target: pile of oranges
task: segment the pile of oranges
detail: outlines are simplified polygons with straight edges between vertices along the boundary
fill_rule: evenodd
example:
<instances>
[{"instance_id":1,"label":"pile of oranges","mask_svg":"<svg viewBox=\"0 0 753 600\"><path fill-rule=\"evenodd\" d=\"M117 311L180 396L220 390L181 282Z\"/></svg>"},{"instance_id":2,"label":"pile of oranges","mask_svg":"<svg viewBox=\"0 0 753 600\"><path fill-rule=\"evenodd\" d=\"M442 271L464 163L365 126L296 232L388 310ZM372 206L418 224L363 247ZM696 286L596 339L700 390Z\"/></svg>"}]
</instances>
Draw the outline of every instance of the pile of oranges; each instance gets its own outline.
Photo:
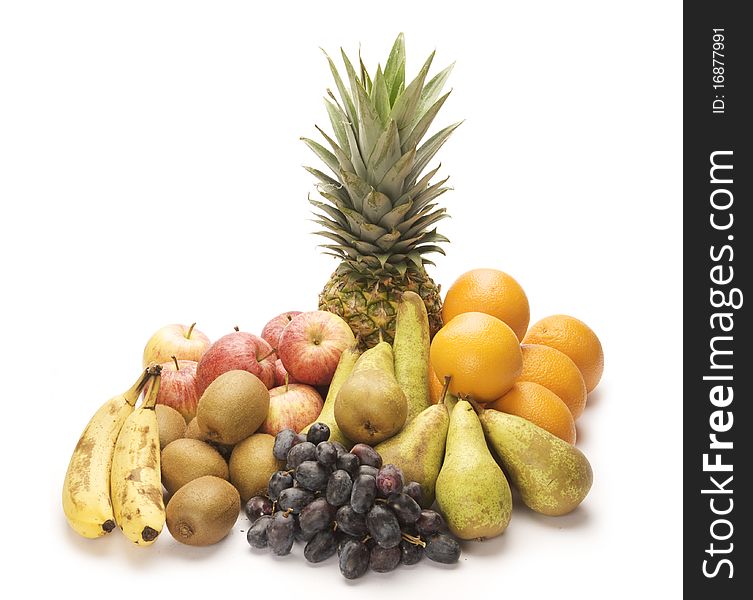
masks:
<instances>
[{"instance_id":1,"label":"pile of oranges","mask_svg":"<svg viewBox=\"0 0 753 600\"><path fill-rule=\"evenodd\" d=\"M431 342L430 359L433 372L431 386L433 401L438 401L446 377L450 377L449 390L454 396L469 398L485 406L525 418L571 444L576 442L575 422L584 411L588 394L599 384L604 366L604 355L600 341L591 328L575 317L559 314L543 318L529 328L530 312L527 296L516 280L506 273L492 269L475 269L460 276L449 289L445 297L442 315L445 324Z\"/></svg>"}]
</instances>

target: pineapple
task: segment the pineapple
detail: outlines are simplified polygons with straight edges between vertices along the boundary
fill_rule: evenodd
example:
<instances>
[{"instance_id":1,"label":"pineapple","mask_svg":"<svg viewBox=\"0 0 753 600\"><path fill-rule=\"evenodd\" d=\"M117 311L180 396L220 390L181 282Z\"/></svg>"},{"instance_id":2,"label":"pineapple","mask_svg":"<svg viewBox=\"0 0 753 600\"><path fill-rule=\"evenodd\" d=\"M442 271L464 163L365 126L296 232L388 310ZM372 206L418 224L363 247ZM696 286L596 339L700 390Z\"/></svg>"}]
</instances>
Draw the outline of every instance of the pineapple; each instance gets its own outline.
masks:
<instances>
[{"instance_id":1,"label":"pineapple","mask_svg":"<svg viewBox=\"0 0 753 600\"><path fill-rule=\"evenodd\" d=\"M404 291L410 290L420 294L426 306L432 335L442 326L440 289L427 274L425 266L434 264L425 255L445 252L436 244L450 241L436 231L435 224L447 216L445 208L438 208L434 200L448 190L446 178L431 184L440 167L425 171L432 158L460 123L448 126L420 143L450 93L441 94L452 68L452 64L427 81L434 54L430 55L413 81L405 85L405 39L400 33L383 68L378 66L373 77L369 76L359 55L359 73L341 49L350 89L343 82L332 59L327 57L340 100L329 90L325 102L334 137L317 127L330 149L308 138L301 138L332 172L333 177L315 168L305 167L317 180L318 199L309 198L316 210L314 221L325 228L317 233L328 239L322 248L341 262L320 294L319 308L339 315L347 321L363 348L373 346L381 340L393 341L397 303Z\"/></svg>"}]
</instances>

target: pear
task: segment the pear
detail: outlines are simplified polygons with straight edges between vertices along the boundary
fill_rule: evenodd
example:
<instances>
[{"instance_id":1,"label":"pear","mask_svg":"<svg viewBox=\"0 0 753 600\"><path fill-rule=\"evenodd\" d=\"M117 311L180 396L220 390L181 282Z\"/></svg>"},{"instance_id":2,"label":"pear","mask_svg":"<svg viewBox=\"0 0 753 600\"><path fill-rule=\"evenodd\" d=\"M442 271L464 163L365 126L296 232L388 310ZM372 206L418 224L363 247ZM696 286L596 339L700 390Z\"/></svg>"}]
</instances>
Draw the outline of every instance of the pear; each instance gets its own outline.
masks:
<instances>
[{"instance_id":1,"label":"pear","mask_svg":"<svg viewBox=\"0 0 753 600\"><path fill-rule=\"evenodd\" d=\"M479 418L470 403L465 400L459 400L452 411L449 424L444 462L436 482L436 500L451 532L457 537L465 540L490 538L502 534L509 524L512 508L511 490L505 476L488 449Z\"/></svg>"},{"instance_id":2,"label":"pear","mask_svg":"<svg viewBox=\"0 0 753 600\"><path fill-rule=\"evenodd\" d=\"M381 342L359 356L350 375L337 394L334 406L334 416L338 427L347 438L357 443L365 443L372 446L392 436L402 428L405 422L407 413L407 400L395 377L392 349L388 342Z\"/></svg>"},{"instance_id":3,"label":"pear","mask_svg":"<svg viewBox=\"0 0 753 600\"><path fill-rule=\"evenodd\" d=\"M421 485L424 507L429 507L433 502L435 494L435 486L444 458L446 441L450 418L447 403L443 399L438 404L430 406L422 411L395 436L377 445L375 449L381 456L384 464L393 464L399 467L403 472L405 482L416 481Z\"/></svg>"},{"instance_id":4,"label":"pear","mask_svg":"<svg viewBox=\"0 0 753 600\"><path fill-rule=\"evenodd\" d=\"M341 431L336 422L334 415L334 406L335 400L340 389L352 372L360 353L356 346L343 351L340 357L337 368L330 383L326 398L319 416L314 422L325 423L330 429L330 434L329 441L333 442L335 441L339 442L349 450L354 444ZM306 434L313 423L311 423L304 428L301 433Z\"/></svg>"},{"instance_id":5,"label":"pear","mask_svg":"<svg viewBox=\"0 0 753 600\"><path fill-rule=\"evenodd\" d=\"M411 291L405 291L398 305L397 310L393 347L396 378L406 396L408 407L406 426L421 412L432 405L429 388L429 380L430 330L426 306L420 295Z\"/></svg>"},{"instance_id":6,"label":"pear","mask_svg":"<svg viewBox=\"0 0 753 600\"><path fill-rule=\"evenodd\" d=\"M569 513L582 502L590 490L593 478L591 466L584 454L577 448L523 418L491 409L481 409L479 417L487 439L499 458L512 482L519 491L524 504L533 510L546 515L557 516Z\"/></svg>"}]
</instances>

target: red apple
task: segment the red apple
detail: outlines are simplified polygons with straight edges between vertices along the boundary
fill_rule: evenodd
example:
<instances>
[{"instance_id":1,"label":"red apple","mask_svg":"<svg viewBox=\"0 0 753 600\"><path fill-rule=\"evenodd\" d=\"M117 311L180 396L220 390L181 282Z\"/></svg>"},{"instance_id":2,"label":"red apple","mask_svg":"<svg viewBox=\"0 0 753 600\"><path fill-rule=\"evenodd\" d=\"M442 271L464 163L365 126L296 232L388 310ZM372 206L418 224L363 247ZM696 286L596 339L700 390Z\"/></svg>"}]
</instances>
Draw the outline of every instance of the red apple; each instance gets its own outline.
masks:
<instances>
[{"instance_id":1,"label":"red apple","mask_svg":"<svg viewBox=\"0 0 753 600\"><path fill-rule=\"evenodd\" d=\"M211 344L210 340L205 334L194 328L195 323L189 326L177 324L168 325L161 328L151 336L145 347L143 355L143 363L144 367L154 363L161 364L171 361L174 355L178 360L188 360L199 361L203 354Z\"/></svg>"},{"instance_id":2,"label":"red apple","mask_svg":"<svg viewBox=\"0 0 753 600\"><path fill-rule=\"evenodd\" d=\"M278 354L286 371L299 382L316 386L329 384L337 366L342 352L357 343L349 326L341 317L326 311L309 311L295 316L285 328L280 338Z\"/></svg>"},{"instance_id":3,"label":"red apple","mask_svg":"<svg viewBox=\"0 0 753 600\"><path fill-rule=\"evenodd\" d=\"M197 390L200 396L211 382L220 375L231 370L244 370L256 375L269 389L275 386L275 361L277 357L269 344L261 338L252 334L239 331L236 327L235 331L222 337L209 347L200 360L197 369Z\"/></svg>"},{"instance_id":4,"label":"red apple","mask_svg":"<svg viewBox=\"0 0 753 600\"><path fill-rule=\"evenodd\" d=\"M278 358L275 363L275 386L283 386L286 384L297 383L297 381L287 372L282 364L282 361Z\"/></svg>"},{"instance_id":5,"label":"red apple","mask_svg":"<svg viewBox=\"0 0 753 600\"><path fill-rule=\"evenodd\" d=\"M156 402L169 406L179 412L188 422L196 416L196 409L199 398L196 382L197 362L192 360L173 360L162 365L159 389Z\"/></svg>"},{"instance_id":6,"label":"red apple","mask_svg":"<svg viewBox=\"0 0 753 600\"><path fill-rule=\"evenodd\" d=\"M289 384L270 389L270 403L267 417L258 431L275 436L281 430L288 428L297 432L316 420L321 412L323 405L322 397L313 387L302 384Z\"/></svg>"},{"instance_id":7,"label":"red apple","mask_svg":"<svg viewBox=\"0 0 753 600\"><path fill-rule=\"evenodd\" d=\"M260 336L269 343L273 348L277 349L279 344L279 339L283 330L292 319L299 314L301 314L301 311L288 311L277 316L270 320L264 327Z\"/></svg>"}]
</instances>

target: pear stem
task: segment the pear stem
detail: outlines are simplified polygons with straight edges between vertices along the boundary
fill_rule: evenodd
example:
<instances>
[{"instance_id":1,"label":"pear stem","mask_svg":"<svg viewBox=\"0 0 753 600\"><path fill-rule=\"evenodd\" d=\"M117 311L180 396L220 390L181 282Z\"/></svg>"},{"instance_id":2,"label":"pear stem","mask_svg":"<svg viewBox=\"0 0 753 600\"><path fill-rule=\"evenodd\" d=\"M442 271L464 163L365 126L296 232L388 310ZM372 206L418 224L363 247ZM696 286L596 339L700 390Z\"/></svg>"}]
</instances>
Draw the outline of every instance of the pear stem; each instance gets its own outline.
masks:
<instances>
[{"instance_id":1,"label":"pear stem","mask_svg":"<svg viewBox=\"0 0 753 600\"><path fill-rule=\"evenodd\" d=\"M476 413L479 414L483 413L485 409L476 401L472 398L468 396L464 398L463 399L469 402L473 408Z\"/></svg>"},{"instance_id":2,"label":"pear stem","mask_svg":"<svg viewBox=\"0 0 753 600\"><path fill-rule=\"evenodd\" d=\"M452 376L445 376L444 380L444 384L442 390L440 398L438 401L438 404L444 404L445 397L448 392L449 387L451 380Z\"/></svg>"},{"instance_id":3,"label":"pear stem","mask_svg":"<svg viewBox=\"0 0 753 600\"><path fill-rule=\"evenodd\" d=\"M174 355L170 357L173 359L176 369L178 372L180 369L177 357Z\"/></svg>"},{"instance_id":4,"label":"pear stem","mask_svg":"<svg viewBox=\"0 0 753 600\"><path fill-rule=\"evenodd\" d=\"M185 335L185 338L190 340L192 332L196 324L196 322L192 323Z\"/></svg>"}]
</instances>

